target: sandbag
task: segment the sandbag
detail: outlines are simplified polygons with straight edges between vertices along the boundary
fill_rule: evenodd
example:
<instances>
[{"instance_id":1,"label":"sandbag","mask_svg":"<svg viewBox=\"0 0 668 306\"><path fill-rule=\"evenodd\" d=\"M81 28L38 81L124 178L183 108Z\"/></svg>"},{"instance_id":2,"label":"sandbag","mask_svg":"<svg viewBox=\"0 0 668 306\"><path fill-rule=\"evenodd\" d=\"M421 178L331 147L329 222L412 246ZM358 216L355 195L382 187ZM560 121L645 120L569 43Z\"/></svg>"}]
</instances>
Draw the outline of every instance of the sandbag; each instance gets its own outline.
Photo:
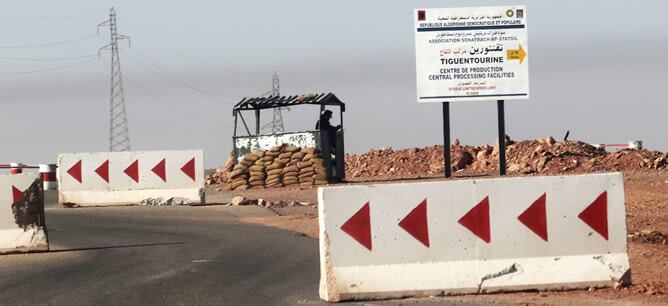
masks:
<instances>
[{"instance_id":1,"label":"sandbag","mask_svg":"<svg viewBox=\"0 0 668 306\"><path fill-rule=\"evenodd\" d=\"M243 180L237 180L232 182L232 188L236 190L239 186L246 185L247 185L247 181L245 179Z\"/></svg>"},{"instance_id":2,"label":"sandbag","mask_svg":"<svg viewBox=\"0 0 668 306\"><path fill-rule=\"evenodd\" d=\"M265 153L264 151L253 151L250 153L254 156L258 157L258 159L264 157Z\"/></svg>"},{"instance_id":3,"label":"sandbag","mask_svg":"<svg viewBox=\"0 0 668 306\"><path fill-rule=\"evenodd\" d=\"M264 172L265 168L265 166L263 165L256 165L249 167L249 171L252 172Z\"/></svg>"},{"instance_id":4,"label":"sandbag","mask_svg":"<svg viewBox=\"0 0 668 306\"><path fill-rule=\"evenodd\" d=\"M311 172L300 173L298 177L301 178L313 177L314 172L311 171Z\"/></svg>"},{"instance_id":5,"label":"sandbag","mask_svg":"<svg viewBox=\"0 0 668 306\"><path fill-rule=\"evenodd\" d=\"M309 148L305 148L301 149L301 153L302 151L303 153L308 155L309 154L313 155L317 153L317 149L316 149L312 147L307 147Z\"/></svg>"},{"instance_id":6,"label":"sandbag","mask_svg":"<svg viewBox=\"0 0 668 306\"><path fill-rule=\"evenodd\" d=\"M297 167L301 169L303 168L307 168L312 166L313 163L311 161L308 161L304 162L299 162L297 163Z\"/></svg>"},{"instance_id":7,"label":"sandbag","mask_svg":"<svg viewBox=\"0 0 668 306\"><path fill-rule=\"evenodd\" d=\"M293 165L293 166L286 167L283 169L283 173L292 172L297 172L300 170L296 167L298 166Z\"/></svg>"},{"instance_id":8,"label":"sandbag","mask_svg":"<svg viewBox=\"0 0 668 306\"><path fill-rule=\"evenodd\" d=\"M288 152L293 153L301 150L300 148L292 145L289 145L284 147L280 150L283 152Z\"/></svg>"},{"instance_id":9,"label":"sandbag","mask_svg":"<svg viewBox=\"0 0 668 306\"><path fill-rule=\"evenodd\" d=\"M292 177L293 177L297 178L299 174L299 173L295 171L290 171L292 172L283 173L283 178Z\"/></svg>"},{"instance_id":10,"label":"sandbag","mask_svg":"<svg viewBox=\"0 0 668 306\"><path fill-rule=\"evenodd\" d=\"M275 162L270 165L266 167L267 172L268 171L276 169L281 169L285 167L285 164L279 162Z\"/></svg>"},{"instance_id":11,"label":"sandbag","mask_svg":"<svg viewBox=\"0 0 668 306\"><path fill-rule=\"evenodd\" d=\"M283 169L274 169L267 171L267 174L270 176L276 175L280 175L283 171Z\"/></svg>"},{"instance_id":12,"label":"sandbag","mask_svg":"<svg viewBox=\"0 0 668 306\"><path fill-rule=\"evenodd\" d=\"M252 183L253 182L263 182L265 181L265 177L256 176L252 176L247 180Z\"/></svg>"},{"instance_id":13,"label":"sandbag","mask_svg":"<svg viewBox=\"0 0 668 306\"><path fill-rule=\"evenodd\" d=\"M248 168L248 166L242 164L238 164L233 167L233 170L247 170Z\"/></svg>"},{"instance_id":14,"label":"sandbag","mask_svg":"<svg viewBox=\"0 0 668 306\"><path fill-rule=\"evenodd\" d=\"M258 186L263 186L265 185L264 181L253 181L255 182L250 182L249 185L253 187Z\"/></svg>"},{"instance_id":15,"label":"sandbag","mask_svg":"<svg viewBox=\"0 0 668 306\"><path fill-rule=\"evenodd\" d=\"M304 158L305 154L301 152L296 152L292 155L291 159L294 160L302 160Z\"/></svg>"},{"instance_id":16,"label":"sandbag","mask_svg":"<svg viewBox=\"0 0 668 306\"><path fill-rule=\"evenodd\" d=\"M230 173L229 177L233 180L238 177L246 175L245 179L246 177L247 179L247 172L244 170L234 170L234 171Z\"/></svg>"},{"instance_id":17,"label":"sandbag","mask_svg":"<svg viewBox=\"0 0 668 306\"><path fill-rule=\"evenodd\" d=\"M280 184L281 182L280 178L273 178L275 179L267 180L265 181L265 185L267 185Z\"/></svg>"}]
</instances>

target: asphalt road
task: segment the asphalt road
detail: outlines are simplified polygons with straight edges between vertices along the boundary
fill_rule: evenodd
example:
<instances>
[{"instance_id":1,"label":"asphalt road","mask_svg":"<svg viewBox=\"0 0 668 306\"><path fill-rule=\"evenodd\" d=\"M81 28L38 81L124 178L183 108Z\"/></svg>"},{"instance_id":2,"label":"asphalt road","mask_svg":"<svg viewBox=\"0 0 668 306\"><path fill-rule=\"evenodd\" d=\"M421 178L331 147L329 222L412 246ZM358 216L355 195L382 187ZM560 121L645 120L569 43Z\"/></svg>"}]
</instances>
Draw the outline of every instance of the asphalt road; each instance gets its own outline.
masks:
<instances>
[{"instance_id":1,"label":"asphalt road","mask_svg":"<svg viewBox=\"0 0 668 306\"><path fill-rule=\"evenodd\" d=\"M47 198L46 218L51 251L47 253L23 254L0 256L0 304L7 305L40 304L69 305L116 305L185 304L246 305L253 304L276 305L319 304L318 291L319 270L317 240L294 233L261 226L239 223L237 215L270 213L256 207L232 207L218 206L196 207L123 207L66 209L56 207L52 193Z\"/></svg>"}]
</instances>

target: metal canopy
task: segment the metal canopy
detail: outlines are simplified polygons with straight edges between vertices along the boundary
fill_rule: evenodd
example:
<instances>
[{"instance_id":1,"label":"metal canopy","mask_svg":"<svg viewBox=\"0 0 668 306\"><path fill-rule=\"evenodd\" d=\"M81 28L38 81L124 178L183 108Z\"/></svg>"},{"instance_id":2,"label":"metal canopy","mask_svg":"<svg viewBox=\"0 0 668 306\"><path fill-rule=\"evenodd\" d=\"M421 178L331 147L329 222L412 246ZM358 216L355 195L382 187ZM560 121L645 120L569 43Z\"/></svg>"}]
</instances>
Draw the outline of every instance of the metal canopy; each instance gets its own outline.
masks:
<instances>
[{"instance_id":1,"label":"metal canopy","mask_svg":"<svg viewBox=\"0 0 668 306\"><path fill-rule=\"evenodd\" d=\"M325 105L334 106L341 106L341 111L345 111L345 104L341 101L332 93L322 93L320 94L309 94L305 95L283 96L260 97L248 98L244 98L233 107L233 112L249 110L258 110L282 107L286 107L306 104L327 106Z\"/></svg>"}]
</instances>

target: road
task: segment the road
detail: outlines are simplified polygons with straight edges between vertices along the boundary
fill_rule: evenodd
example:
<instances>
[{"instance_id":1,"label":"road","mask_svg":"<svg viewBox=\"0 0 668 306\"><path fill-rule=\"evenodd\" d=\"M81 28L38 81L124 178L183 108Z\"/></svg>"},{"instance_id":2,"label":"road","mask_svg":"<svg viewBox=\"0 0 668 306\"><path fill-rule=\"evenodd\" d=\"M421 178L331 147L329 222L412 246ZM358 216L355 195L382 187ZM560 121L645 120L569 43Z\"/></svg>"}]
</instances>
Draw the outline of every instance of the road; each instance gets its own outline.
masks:
<instances>
[{"instance_id":1,"label":"road","mask_svg":"<svg viewBox=\"0 0 668 306\"><path fill-rule=\"evenodd\" d=\"M319 304L318 293L319 266L317 240L293 233L262 226L240 223L236 217L241 215L271 213L258 207L235 207L217 206L195 207L122 207L66 209L56 207L54 195L47 195L47 227L52 250L46 253L0 256L0 301L4 304L105 305L193 304L238 305L261 304L287 305L304 304Z\"/></svg>"}]
</instances>

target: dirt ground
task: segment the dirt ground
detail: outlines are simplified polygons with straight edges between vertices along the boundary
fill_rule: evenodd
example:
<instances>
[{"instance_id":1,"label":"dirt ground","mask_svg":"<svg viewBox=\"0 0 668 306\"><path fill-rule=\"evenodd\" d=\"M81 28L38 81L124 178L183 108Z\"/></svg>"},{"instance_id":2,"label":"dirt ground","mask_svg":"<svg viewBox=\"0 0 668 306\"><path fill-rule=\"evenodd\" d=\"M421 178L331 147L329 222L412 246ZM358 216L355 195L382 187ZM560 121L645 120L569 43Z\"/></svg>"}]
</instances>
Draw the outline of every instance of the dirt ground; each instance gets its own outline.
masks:
<instances>
[{"instance_id":1,"label":"dirt ground","mask_svg":"<svg viewBox=\"0 0 668 306\"><path fill-rule=\"evenodd\" d=\"M668 204L668 171L644 169L624 172L627 211L628 247L632 270L633 285L615 289L611 288L567 291L568 292L525 292L494 294L477 296L463 296L432 298L438 300L469 302L496 302L504 304L555 305L574 305L589 304L600 305L623 304L646 304L668 305ZM283 201L284 205L279 205L269 208L276 212L276 216L242 218L246 222L256 223L302 233L311 237L318 237L317 189L313 187L299 187L258 190L232 191L231 195L239 195L252 199L262 199L273 202ZM388 181L382 178L364 178L351 183L355 184ZM314 204L310 205L288 205L292 201ZM395 179L390 182L417 180L416 178ZM421 178L418 180L437 180L440 178ZM459 173L460 178L472 176ZM407 299L407 305L416 300ZM482 173L474 176L487 176Z\"/></svg>"}]
</instances>

